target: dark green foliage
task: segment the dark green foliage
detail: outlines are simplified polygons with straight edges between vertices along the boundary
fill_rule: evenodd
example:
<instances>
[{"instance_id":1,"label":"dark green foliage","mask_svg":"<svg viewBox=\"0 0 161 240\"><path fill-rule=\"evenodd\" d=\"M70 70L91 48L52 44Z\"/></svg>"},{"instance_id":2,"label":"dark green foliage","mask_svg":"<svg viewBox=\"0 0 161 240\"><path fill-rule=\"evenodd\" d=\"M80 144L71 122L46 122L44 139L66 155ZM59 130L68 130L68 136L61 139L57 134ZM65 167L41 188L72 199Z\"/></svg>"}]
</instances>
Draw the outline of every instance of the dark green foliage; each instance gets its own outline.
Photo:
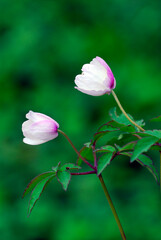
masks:
<instances>
[{"instance_id":1,"label":"dark green foliage","mask_svg":"<svg viewBox=\"0 0 161 240\"><path fill-rule=\"evenodd\" d=\"M47 178L55 176L55 173L51 171L49 172L43 173L34 178L28 185L25 190L23 194L23 198L24 197L31 191L35 188L38 183Z\"/></svg>"},{"instance_id":2,"label":"dark green foliage","mask_svg":"<svg viewBox=\"0 0 161 240\"><path fill-rule=\"evenodd\" d=\"M153 137L146 137L144 138L143 138L139 140L138 141L134 149L134 150L133 154L131 158L131 162L133 162L141 153L146 152L147 152L154 143L157 142L157 138Z\"/></svg>"},{"instance_id":3,"label":"dark green foliage","mask_svg":"<svg viewBox=\"0 0 161 240\"><path fill-rule=\"evenodd\" d=\"M89 147L85 146L80 150L80 152L81 156L86 158L86 160L90 162L94 162L94 160L92 146L88 144ZM80 165L82 164L82 159L78 157L77 164Z\"/></svg>"},{"instance_id":4,"label":"dark green foliage","mask_svg":"<svg viewBox=\"0 0 161 240\"><path fill-rule=\"evenodd\" d=\"M108 165L109 165L111 160L112 160L113 153L112 152L109 152L102 154L98 160L98 162L97 175L100 175L102 172L107 166Z\"/></svg>"},{"instance_id":5,"label":"dark green foliage","mask_svg":"<svg viewBox=\"0 0 161 240\"><path fill-rule=\"evenodd\" d=\"M35 205L35 204L40 197L40 196L49 182L55 177L55 176L54 172L53 175L47 177L41 180L39 180L37 184L34 188L31 194L29 202L28 212L29 216L32 210Z\"/></svg>"},{"instance_id":6,"label":"dark green foliage","mask_svg":"<svg viewBox=\"0 0 161 240\"><path fill-rule=\"evenodd\" d=\"M68 187L71 177L71 174L67 171L60 171L58 170L56 175L58 180L61 184L64 190L66 191Z\"/></svg>"}]
</instances>

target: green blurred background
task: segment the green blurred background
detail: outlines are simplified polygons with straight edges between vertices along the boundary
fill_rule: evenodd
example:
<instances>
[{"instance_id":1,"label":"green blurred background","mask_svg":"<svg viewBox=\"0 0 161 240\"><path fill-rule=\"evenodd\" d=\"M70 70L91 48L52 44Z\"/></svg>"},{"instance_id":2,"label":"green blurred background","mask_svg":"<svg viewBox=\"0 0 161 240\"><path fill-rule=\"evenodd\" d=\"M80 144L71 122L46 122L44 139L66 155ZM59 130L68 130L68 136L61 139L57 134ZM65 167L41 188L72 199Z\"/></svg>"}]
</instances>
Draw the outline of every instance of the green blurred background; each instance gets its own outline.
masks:
<instances>
[{"instance_id":1,"label":"green blurred background","mask_svg":"<svg viewBox=\"0 0 161 240\"><path fill-rule=\"evenodd\" d=\"M161 115L161 74L160 70L161 60L161 0L137 0L133 1L123 0L95 0L91 1L83 0L40 0L36 1L28 0L0 0L0 119L0 240L108 240L116 240L121 238L118 229L99 182L96 176L73 176L67 192L63 191L60 184L54 181L47 187L29 218L27 216L27 209L29 196L23 199L21 197L25 188L31 179L43 172L48 171L59 162L76 162L76 155L62 136L45 144L37 146L25 145L22 141L21 125L25 118L25 114L30 110L47 114L59 122L60 128L70 136L78 149L82 147L84 143L89 141L98 127L109 120L108 110L116 105L112 96L91 97L74 90L74 77L81 72L82 65L89 62L96 56L103 57L111 67L117 82L116 92L125 109L137 119L144 118L146 122L146 128L160 128L159 124L149 123L148 119ZM118 158L106 169L103 175L108 188L117 210L128 239L133 240L157 240L161 239L161 212L159 188L151 174L137 164L129 164L129 160ZM155 152L150 153L159 168L159 154Z\"/></svg>"}]
</instances>

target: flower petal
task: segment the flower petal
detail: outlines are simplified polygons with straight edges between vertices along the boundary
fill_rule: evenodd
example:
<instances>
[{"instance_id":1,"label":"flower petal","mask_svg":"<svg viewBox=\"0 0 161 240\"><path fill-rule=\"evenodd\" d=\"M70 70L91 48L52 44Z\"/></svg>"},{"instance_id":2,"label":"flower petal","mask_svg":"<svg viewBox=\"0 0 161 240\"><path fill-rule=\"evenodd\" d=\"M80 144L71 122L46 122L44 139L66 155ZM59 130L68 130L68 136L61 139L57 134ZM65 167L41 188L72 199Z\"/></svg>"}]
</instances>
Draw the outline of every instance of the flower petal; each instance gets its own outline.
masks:
<instances>
[{"instance_id":1,"label":"flower petal","mask_svg":"<svg viewBox=\"0 0 161 240\"><path fill-rule=\"evenodd\" d=\"M35 140L28 138L24 138L23 141L24 143L32 145L37 145L47 142L42 140L37 139Z\"/></svg>"}]
</instances>

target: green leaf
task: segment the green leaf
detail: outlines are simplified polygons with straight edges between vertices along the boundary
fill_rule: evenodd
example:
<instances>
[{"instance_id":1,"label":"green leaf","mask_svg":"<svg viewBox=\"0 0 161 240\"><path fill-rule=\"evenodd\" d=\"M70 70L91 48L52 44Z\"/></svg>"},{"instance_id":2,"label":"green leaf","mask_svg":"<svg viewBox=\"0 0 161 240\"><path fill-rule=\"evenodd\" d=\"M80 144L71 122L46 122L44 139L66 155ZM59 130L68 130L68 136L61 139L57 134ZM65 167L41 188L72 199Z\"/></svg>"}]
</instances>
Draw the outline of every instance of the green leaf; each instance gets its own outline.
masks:
<instances>
[{"instance_id":1,"label":"green leaf","mask_svg":"<svg viewBox=\"0 0 161 240\"><path fill-rule=\"evenodd\" d=\"M55 173L59 170L57 169L60 169L61 165L61 162L59 162L56 167L52 167L52 169Z\"/></svg>"},{"instance_id":2,"label":"green leaf","mask_svg":"<svg viewBox=\"0 0 161 240\"><path fill-rule=\"evenodd\" d=\"M110 115L113 120L119 123L126 125L131 125L131 122L127 119L123 113L121 115L117 115L116 108L116 107L112 109L109 111L109 113ZM129 117L132 118L132 116L128 114Z\"/></svg>"},{"instance_id":3,"label":"green leaf","mask_svg":"<svg viewBox=\"0 0 161 240\"><path fill-rule=\"evenodd\" d=\"M143 132L137 132L136 134L142 137L150 136L154 136L155 137L159 139L157 140L161 139L161 130L147 130Z\"/></svg>"},{"instance_id":4,"label":"green leaf","mask_svg":"<svg viewBox=\"0 0 161 240\"><path fill-rule=\"evenodd\" d=\"M133 127L129 130L135 129L138 130L138 128L133 125L132 124L125 116L123 113L119 115L117 115L116 110L116 108L114 108L110 110L109 113L112 119L116 122L120 124L126 125L130 125ZM143 126L145 125L144 120L141 120L135 121L131 115L129 114L127 114L130 118L136 122L136 124L137 124L142 127ZM112 125L114 126L113 123Z\"/></svg>"},{"instance_id":5,"label":"green leaf","mask_svg":"<svg viewBox=\"0 0 161 240\"><path fill-rule=\"evenodd\" d=\"M122 133L122 131L118 130L114 130L116 131L107 131L97 132L94 136L94 140L95 144L97 140L98 141L100 138L105 137L106 137L106 143L109 143L107 142L113 139L118 139L118 138Z\"/></svg>"},{"instance_id":6,"label":"green leaf","mask_svg":"<svg viewBox=\"0 0 161 240\"><path fill-rule=\"evenodd\" d=\"M145 132L145 133L158 138L159 139L161 139L161 130L148 130L146 131Z\"/></svg>"},{"instance_id":7,"label":"green leaf","mask_svg":"<svg viewBox=\"0 0 161 240\"><path fill-rule=\"evenodd\" d=\"M70 170L69 169L71 170L78 169L82 168L80 166L76 165L73 163L67 163L63 165L60 169L60 171Z\"/></svg>"},{"instance_id":8,"label":"green leaf","mask_svg":"<svg viewBox=\"0 0 161 240\"><path fill-rule=\"evenodd\" d=\"M118 124L113 124L116 122L112 120L113 121L110 121L104 124L98 128L97 132L104 131L108 131L119 130L117 129L121 127L124 125L120 124L116 125ZM115 125L117 126L112 126Z\"/></svg>"},{"instance_id":9,"label":"green leaf","mask_svg":"<svg viewBox=\"0 0 161 240\"><path fill-rule=\"evenodd\" d=\"M55 175L53 176L49 176L37 183L37 184L33 190L31 194L30 200L29 202L28 213L29 216L35 204L40 197L42 193L47 185L55 176Z\"/></svg>"},{"instance_id":10,"label":"green leaf","mask_svg":"<svg viewBox=\"0 0 161 240\"><path fill-rule=\"evenodd\" d=\"M119 148L119 152L124 151L132 151L133 150L135 145L136 145L136 141L134 141L129 143L128 143L122 147Z\"/></svg>"},{"instance_id":11,"label":"green leaf","mask_svg":"<svg viewBox=\"0 0 161 240\"><path fill-rule=\"evenodd\" d=\"M105 145L107 146L103 146L100 148L95 150L95 152L100 153L111 152L115 152L116 151L114 147L109 145Z\"/></svg>"},{"instance_id":12,"label":"green leaf","mask_svg":"<svg viewBox=\"0 0 161 240\"><path fill-rule=\"evenodd\" d=\"M150 120L152 122L161 122L161 116L157 116L159 117L156 117Z\"/></svg>"},{"instance_id":13,"label":"green leaf","mask_svg":"<svg viewBox=\"0 0 161 240\"><path fill-rule=\"evenodd\" d=\"M159 179L157 170L153 163L153 162L148 156L141 154L143 155L141 155L135 160L138 162L143 166L147 168L152 174L157 182L158 184L159 180L157 179Z\"/></svg>"},{"instance_id":14,"label":"green leaf","mask_svg":"<svg viewBox=\"0 0 161 240\"><path fill-rule=\"evenodd\" d=\"M94 159L92 146L88 147L84 146L80 151L80 155L86 159L86 160L90 162L94 162ZM79 166L82 164L82 159L79 157L78 156L77 163Z\"/></svg>"},{"instance_id":15,"label":"green leaf","mask_svg":"<svg viewBox=\"0 0 161 240\"><path fill-rule=\"evenodd\" d=\"M29 192L33 190L38 183L44 179L48 178L46 177L51 177L53 176L54 178L55 174L55 173L51 171L50 172L46 172L39 175L33 179L31 181L26 188L24 192L22 197L24 198Z\"/></svg>"},{"instance_id":16,"label":"green leaf","mask_svg":"<svg viewBox=\"0 0 161 240\"><path fill-rule=\"evenodd\" d=\"M161 151L161 146L157 145L152 145L150 149L151 150Z\"/></svg>"},{"instance_id":17,"label":"green leaf","mask_svg":"<svg viewBox=\"0 0 161 240\"><path fill-rule=\"evenodd\" d=\"M57 175L56 175L58 180L61 184L64 190L66 191L68 187L71 177L71 174L67 171L59 171L58 169Z\"/></svg>"},{"instance_id":18,"label":"green leaf","mask_svg":"<svg viewBox=\"0 0 161 240\"><path fill-rule=\"evenodd\" d=\"M152 160L147 156L143 154L142 154L134 161L136 161L140 164L148 169L152 174L157 182L158 184L159 180L158 180L159 178L158 173L156 167L154 165ZM132 155L132 153L128 152L122 152L119 154L124 155L128 157L131 157Z\"/></svg>"},{"instance_id":19,"label":"green leaf","mask_svg":"<svg viewBox=\"0 0 161 240\"><path fill-rule=\"evenodd\" d=\"M134 150L133 154L131 158L131 162L132 162L142 153L148 151L151 146L157 141L157 138L155 137L147 137L143 138L139 140L138 141L134 149Z\"/></svg>"},{"instance_id":20,"label":"green leaf","mask_svg":"<svg viewBox=\"0 0 161 240\"><path fill-rule=\"evenodd\" d=\"M127 119L123 113L122 113L119 115L117 115L116 111L116 107L112 109L109 111L109 113L110 115L113 120L121 124L127 125L131 125L131 122ZM143 119L141 120L134 121L140 126L144 126L145 124ZM130 114L126 114L133 120L134 120L132 116Z\"/></svg>"},{"instance_id":21,"label":"green leaf","mask_svg":"<svg viewBox=\"0 0 161 240\"><path fill-rule=\"evenodd\" d=\"M112 159L113 153L112 152L108 152L104 154L99 158L98 163L97 171L97 175L100 175L102 172L107 166L108 165L109 165Z\"/></svg>"}]
</instances>

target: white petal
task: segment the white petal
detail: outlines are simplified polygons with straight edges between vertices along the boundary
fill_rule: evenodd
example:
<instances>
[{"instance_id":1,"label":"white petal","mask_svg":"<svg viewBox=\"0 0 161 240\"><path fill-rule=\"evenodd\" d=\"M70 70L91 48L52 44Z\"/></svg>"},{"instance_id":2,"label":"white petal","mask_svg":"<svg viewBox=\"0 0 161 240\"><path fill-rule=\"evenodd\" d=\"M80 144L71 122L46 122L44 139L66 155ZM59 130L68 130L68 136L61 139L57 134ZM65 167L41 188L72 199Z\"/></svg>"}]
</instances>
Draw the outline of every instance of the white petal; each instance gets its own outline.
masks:
<instances>
[{"instance_id":1,"label":"white petal","mask_svg":"<svg viewBox=\"0 0 161 240\"><path fill-rule=\"evenodd\" d=\"M87 73L85 74L84 74L76 76L75 83L79 88L87 90L92 90L99 91L101 90L103 91L108 88L103 84L101 82L97 81L98 79L97 77L90 75L92 74Z\"/></svg>"},{"instance_id":2,"label":"white petal","mask_svg":"<svg viewBox=\"0 0 161 240\"><path fill-rule=\"evenodd\" d=\"M33 123L27 128L23 131L25 137L33 139L39 139L44 140L49 139L49 140L54 138L58 135L57 132L57 126L54 121L50 121L46 120L45 121L41 121L39 122Z\"/></svg>"},{"instance_id":3,"label":"white petal","mask_svg":"<svg viewBox=\"0 0 161 240\"><path fill-rule=\"evenodd\" d=\"M82 89L78 87L75 87L76 89L86 94L94 96L100 96L106 94L104 93L109 93L107 92L111 90L110 89L108 90L98 90L100 91L96 90L98 91L92 90L88 90Z\"/></svg>"},{"instance_id":4,"label":"white petal","mask_svg":"<svg viewBox=\"0 0 161 240\"><path fill-rule=\"evenodd\" d=\"M29 138L25 138L24 137L23 142L30 145L38 145L43 143L47 141L40 140L38 139L34 140Z\"/></svg>"},{"instance_id":5,"label":"white petal","mask_svg":"<svg viewBox=\"0 0 161 240\"><path fill-rule=\"evenodd\" d=\"M87 73L88 75L91 74L94 78L95 76L96 81L103 84L104 81L107 76L107 72L105 68L100 64L101 65L86 64L84 66L83 64L82 70L85 76Z\"/></svg>"},{"instance_id":6,"label":"white petal","mask_svg":"<svg viewBox=\"0 0 161 240\"><path fill-rule=\"evenodd\" d=\"M44 114L39 113L31 111L28 111L30 112L26 114L26 118L34 122L45 120L50 120L55 121L53 119Z\"/></svg>"}]
</instances>

